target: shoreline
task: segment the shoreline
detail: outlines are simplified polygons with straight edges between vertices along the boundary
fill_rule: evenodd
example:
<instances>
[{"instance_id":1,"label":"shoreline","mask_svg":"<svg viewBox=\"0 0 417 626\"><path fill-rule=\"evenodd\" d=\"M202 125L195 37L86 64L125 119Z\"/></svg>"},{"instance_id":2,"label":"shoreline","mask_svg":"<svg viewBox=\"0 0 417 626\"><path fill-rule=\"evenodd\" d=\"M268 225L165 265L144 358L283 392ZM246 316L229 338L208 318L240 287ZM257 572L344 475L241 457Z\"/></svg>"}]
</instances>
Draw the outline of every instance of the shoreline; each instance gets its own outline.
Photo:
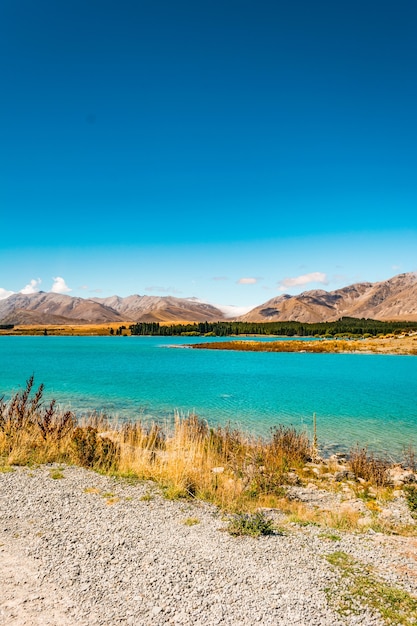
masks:
<instances>
[{"instance_id":1,"label":"shoreline","mask_svg":"<svg viewBox=\"0 0 417 626\"><path fill-rule=\"evenodd\" d=\"M196 416L177 419L173 433L132 423L117 431L105 420L92 419L80 426L69 412L64 414L42 404L42 386L36 391L31 377L25 389L2 408L3 420L0 436L0 554L5 575L0 582L0 617L13 626L70 626L167 625L266 624L319 624L323 626L353 626L359 622L365 626L412 625L417 619L417 467L414 450L410 450L408 465L390 465L359 448L348 459L338 454L326 460L319 458L315 427L313 441L293 428L277 427L270 442L245 439L244 435L229 428L212 429ZM352 598L354 610L342 614L346 597ZM357 588L365 578L366 585L360 593Z\"/></svg>"},{"instance_id":2,"label":"shoreline","mask_svg":"<svg viewBox=\"0 0 417 626\"><path fill-rule=\"evenodd\" d=\"M406 355L417 356L417 333L413 332L405 335L392 335L381 337L375 336L357 339L353 338L330 338L303 336L288 338L284 335L258 335L250 333L230 336L230 341L215 341L218 337L213 337L213 341L204 341L204 335L199 335L203 342L194 344L184 344L180 346L195 349L215 349L245 351L270 352L345 353ZM19 325L12 329L0 329L0 337L5 336L72 336L76 337L85 336L91 336L109 337L115 334L125 337L130 337L129 326L132 322L126 322L122 324L118 323L105 324L39 325ZM170 337L184 338L179 335L161 335L160 339ZM256 341L261 338L272 338L266 341ZM242 341L240 337L251 338ZM143 335L149 337L159 335Z\"/></svg>"},{"instance_id":3,"label":"shoreline","mask_svg":"<svg viewBox=\"0 0 417 626\"><path fill-rule=\"evenodd\" d=\"M273 341L242 341L236 340L217 342L204 342L196 344L190 344L186 346L193 349L230 350L252 352L282 352L315 353L356 354L379 354L409 356L417 356L417 335L407 336L397 336L380 338L350 339L316 339L312 340L300 339Z\"/></svg>"}]
</instances>

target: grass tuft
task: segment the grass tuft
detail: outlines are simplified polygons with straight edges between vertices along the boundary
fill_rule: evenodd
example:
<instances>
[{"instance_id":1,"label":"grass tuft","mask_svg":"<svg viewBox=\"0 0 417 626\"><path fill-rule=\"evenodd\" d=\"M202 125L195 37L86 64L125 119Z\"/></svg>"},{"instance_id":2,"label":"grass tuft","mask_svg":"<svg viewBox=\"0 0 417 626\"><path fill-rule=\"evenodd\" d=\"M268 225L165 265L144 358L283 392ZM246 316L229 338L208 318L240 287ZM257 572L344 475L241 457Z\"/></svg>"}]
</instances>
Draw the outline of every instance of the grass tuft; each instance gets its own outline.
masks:
<instances>
[{"instance_id":1,"label":"grass tuft","mask_svg":"<svg viewBox=\"0 0 417 626\"><path fill-rule=\"evenodd\" d=\"M153 500L154 500L154 495L151 494L151 493L147 493L143 495L138 499L141 501L145 502L149 502Z\"/></svg>"},{"instance_id":2,"label":"grass tuft","mask_svg":"<svg viewBox=\"0 0 417 626\"><path fill-rule=\"evenodd\" d=\"M413 518L417 518L417 486L413 485L408 485L404 487L405 496L411 513Z\"/></svg>"},{"instance_id":3,"label":"grass tuft","mask_svg":"<svg viewBox=\"0 0 417 626\"><path fill-rule=\"evenodd\" d=\"M193 517L189 517L189 518L184 519L182 523L185 525L190 527L196 525L200 523L200 520L197 518Z\"/></svg>"},{"instance_id":4,"label":"grass tuft","mask_svg":"<svg viewBox=\"0 0 417 626\"><path fill-rule=\"evenodd\" d=\"M388 486L390 483L390 479L388 470L390 466L389 462L383 459L377 458L365 448L361 448L357 446L350 451L349 464L352 471L356 476L372 483L377 486Z\"/></svg>"},{"instance_id":5,"label":"grass tuft","mask_svg":"<svg viewBox=\"0 0 417 626\"><path fill-rule=\"evenodd\" d=\"M269 535L274 533L275 529L274 525L271 519L267 518L264 513L260 512L251 514L249 513L239 513L232 516L227 529L232 536L245 536L258 537L264 535Z\"/></svg>"},{"instance_id":6,"label":"grass tuft","mask_svg":"<svg viewBox=\"0 0 417 626\"><path fill-rule=\"evenodd\" d=\"M328 532L324 532L320 534L319 533L319 537L326 540L333 541L340 541L341 539L340 535L335 534L335 533Z\"/></svg>"},{"instance_id":7,"label":"grass tuft","mask_svg":"<svg viewBox=\"0 0 417 626\"><path fill-rule=\"evenodd\" d=\"M50 477L55 480L64 478L64 475L62 469L58 469L60 468L56 469L51 469L50 472Z\"/></svg>"}]
</instances>

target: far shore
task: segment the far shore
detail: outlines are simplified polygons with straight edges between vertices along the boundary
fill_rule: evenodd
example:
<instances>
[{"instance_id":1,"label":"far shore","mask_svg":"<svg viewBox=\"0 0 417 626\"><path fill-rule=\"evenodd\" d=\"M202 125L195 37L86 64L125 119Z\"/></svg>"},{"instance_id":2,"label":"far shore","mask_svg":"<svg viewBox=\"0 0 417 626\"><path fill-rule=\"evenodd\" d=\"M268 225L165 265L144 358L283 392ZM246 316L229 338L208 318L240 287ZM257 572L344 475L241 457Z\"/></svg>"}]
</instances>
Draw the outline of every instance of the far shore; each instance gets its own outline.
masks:
<instances>
[{"instance_id":1,"label":"far shore","mask_svg":"<svg viewBox=\"0 0 417 626\"><path fill-rule=\"evenodd\" d=\"M260 352L290 352L313 353L359 353L403 355L417 355L417 332L401 335L389 335L382 337L370 337L359 339L334 338L330 339L289 338L283 337L268 341L255 341L260 336L250 334L237 336L229 341L213 341L189 345L194 349L212 349ZM61 336L108 336L113 335L130 336L130 329L131 321L125 322L113 322L98 324L18 324L9 329L0 329L0 336L38 336L42 335ZM242 336L253 337L253 340L240 340ZM174 322L159 322L161 326L167 326ZM178 323L187 324L191 322L183 321Z\"/></svg>"},{"instance_id":2,"label":"far shore","mask_svg":"<svg viewBox=\"0 0 417 626\"><path fill-rule=\"evenodd\" d=\"M3 329L0 328L0 336L5 335L15 336L16 335L42 335L46 334L51 335L74 336L108 336L112 329L114 333L121 328L121 335L130 335L129 327L136 322L130 321L107 322L101 323L78 323L74 322L70 324L15 324L13 328ZM193 324L193 321L186 320L162 321L157 322L162 326L168 326L172 324Z\"/></svg>"},{"instance_id":3,"label":"far shore","mask_svg":"<svg viewBox=\"0 0 417 626\"><path fill-rule=\"evenodd\" d=\"M252 352L288 352L311 353L357 353L403 355L410 355L417 356L417 333L410 336L393 336L389 337L346 340L346 339L300 340L295 339L274 341L244 341L236 340L230 341L208 342L190 345L194 349L207 349L230 350Z\"/></svg>"}]
</instances>

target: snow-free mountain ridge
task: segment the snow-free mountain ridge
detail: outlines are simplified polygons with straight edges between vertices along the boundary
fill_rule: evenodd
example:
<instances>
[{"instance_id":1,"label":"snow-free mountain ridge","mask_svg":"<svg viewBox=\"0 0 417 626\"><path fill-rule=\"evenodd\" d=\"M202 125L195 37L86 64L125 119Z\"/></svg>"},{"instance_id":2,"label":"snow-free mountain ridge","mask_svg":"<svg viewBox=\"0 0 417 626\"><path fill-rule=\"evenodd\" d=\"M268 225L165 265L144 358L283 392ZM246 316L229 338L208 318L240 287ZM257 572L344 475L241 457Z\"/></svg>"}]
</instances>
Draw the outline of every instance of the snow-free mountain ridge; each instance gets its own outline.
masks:
<instances>
[{"instance_id":1,"label":"snow-free mountain ridge","mask_svg":"<svg viewBox=\"0 0 417 626\"><path fill-rule=\"evenodd\" d=\"M383 320L417 320L417 273L404 273L382 282L372 283L367 282L354 284L334 291L328 292L324 290L309 290L295 296L283 295L273 298L238 319L244 321L260 322L275 321L297 321L307 323L334 321L343 317L350 317Z\"/></svg>"},{"instance_id":2,"label":"snow-free mountain ridge","mask_svg":"<svg viewBox=\"0 0 417 626\"><path fill-rule=\"evenodd\" d=\"M139 321L154 322L187 320L185 321L211 321L223 319L223 312L209 304L187 299L182 299L169 296L165 297L132 295L125 298L114 296L107 298L97 298L85 299L61 294L38 292L33 294L14 294L0 301L0 323L5 324L81 324L90 323L97 324L115 322L135 322Z\"/></svg>"},{"instance_id":3,"label":"snow-free mountain ridge","mask_svg":"<svg viewBox=\"0 0 417 626\"><path fill-rule=\"evenodd\" d=\"M16 293L0 301L0 324L70 324L124 322L140 322L216 321L226 319L224 311L217 307L194 298L185 298L132 295L127 297L112 296L107 298L92 298L86 299L62 294L39 292L32 294ZM275 297L236 319L243 321L259 322L276 321L297 321L308 323L337 320L342 316L383 320L402 320L417 321L417 272L398 275L378 283L357 283L334 291L312 290L293 296L286 294Z\"/></svg>"}]
</instances>

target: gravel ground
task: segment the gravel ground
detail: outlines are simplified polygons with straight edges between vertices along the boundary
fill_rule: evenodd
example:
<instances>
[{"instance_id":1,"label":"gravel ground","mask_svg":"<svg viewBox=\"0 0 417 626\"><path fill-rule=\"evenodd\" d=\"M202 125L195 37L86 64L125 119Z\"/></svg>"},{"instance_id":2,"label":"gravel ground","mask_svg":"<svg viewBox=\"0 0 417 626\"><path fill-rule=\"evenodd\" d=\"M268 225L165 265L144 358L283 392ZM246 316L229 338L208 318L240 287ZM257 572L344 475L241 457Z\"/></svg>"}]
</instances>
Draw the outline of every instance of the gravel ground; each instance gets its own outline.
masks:
<instances>
[{"instance_id":1,"label":"gravel ground","mask_svg":"<svg viewBox=\"0 0 417 626\"><path fill-rule=\"evenodd\" d=\"M417 577L417 547L415 539L371 534L338 533L342 539L336 540L317 526L289 526L285 533L254 539L246 537L234 538L224 531L228 524L214 508L205 504L163 500L151 484L132 484L74 467L64 467L62 479L53 479L51 465L35 469L21 468L0 475L0 625L8 626L166 625L276 625L335 626L343 624L380 625L383 621L363 606L357 612L341 617L336 611L337 597L345 583L325 559L326 553L342 550L364 563L370 563L386 580L415 594ZM183 522L194 517L200 523L190 526Z\"/></svg>"}]
</instances>

